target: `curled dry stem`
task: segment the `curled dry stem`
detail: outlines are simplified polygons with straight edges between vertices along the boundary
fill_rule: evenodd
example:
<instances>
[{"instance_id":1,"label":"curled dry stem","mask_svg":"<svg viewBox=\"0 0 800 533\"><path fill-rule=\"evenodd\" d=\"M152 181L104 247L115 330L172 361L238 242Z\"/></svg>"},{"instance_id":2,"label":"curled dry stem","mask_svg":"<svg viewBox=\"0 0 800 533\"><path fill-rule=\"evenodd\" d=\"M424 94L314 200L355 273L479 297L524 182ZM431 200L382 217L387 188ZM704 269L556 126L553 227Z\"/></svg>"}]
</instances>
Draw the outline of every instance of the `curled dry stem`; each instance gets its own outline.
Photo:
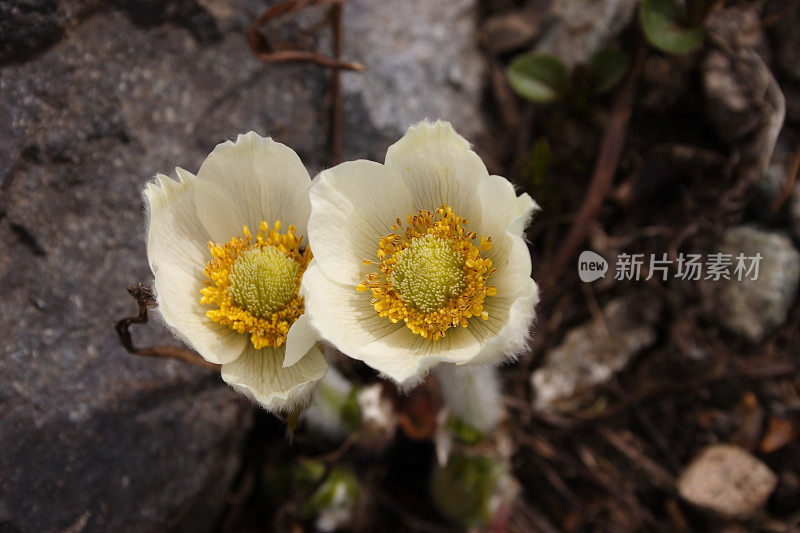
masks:
<instances>
[{"instance_id":1,"label":"curled dry stem","mask_svg":"<svg viewBox=\"0 0 800 533\"><path fill-rule=\"evenodd\" d=\"M115 329L121 344L128 352L137 355L170 359L174 359L207 369L219 370L220 366L206 361L198 353L175 346L156 346L144 348L136 348L133 343L129 328L133 324L146 324L148 320L148 310L157 306L152 288L144 286L140 281L136 286L131 286L126 290L136 299L138 306L138 312L136 316L124 318L116 322Z\"/></svg>"},{"instance_id":2,"label":"curled dry stem","mask_svg":"<svg viewBox=\"0 0 800 533\"><path fill-rule=\"evenodd\" d=\"M332 70L328 96L330 103L330 140L331 158L334 165L342 162L342 145L341 134L343 118L340 75L342 70L360 72L365 71L365 66L357 61L341 61L343 44L342 33L342 15L344 0L287 0L269 7L259 15L246 31L247 39L252 52L259 60L268 64L290 62L310 63ZM329 56L313 49L302 49L285 44L274 43L262 29L267 23L281 17L295 13L305 8L330 5L322 20L311 28L312 32L329 24L333 29L333 57Z\"/></svg>"}]
</instances>

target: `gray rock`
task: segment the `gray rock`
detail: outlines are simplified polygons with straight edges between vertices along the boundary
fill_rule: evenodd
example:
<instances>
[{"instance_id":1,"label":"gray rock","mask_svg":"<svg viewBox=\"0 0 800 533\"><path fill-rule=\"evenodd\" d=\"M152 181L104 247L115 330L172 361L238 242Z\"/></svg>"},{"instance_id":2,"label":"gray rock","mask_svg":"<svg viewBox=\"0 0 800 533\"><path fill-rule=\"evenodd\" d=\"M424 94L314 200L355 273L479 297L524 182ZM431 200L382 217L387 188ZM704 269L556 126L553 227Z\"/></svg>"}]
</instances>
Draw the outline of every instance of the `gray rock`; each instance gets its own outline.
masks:
<instances>
[{"instance_id":1,"label":"gray rock","mask_svg":"<svg viewBox=\"0 0 800 533\"><path fill-rule=\"evenodd\" d=\"M57 0L28 0L22 1L0 0L0 63L12 61L18 61L48 45L60 38L64 27L70 17L64 12L65 4Z\"/></svg>"},{"instance_id":2,"label":"gray rock","mask_svg":"<svg viewBox=\"0 0 800 533\"><path fill-rule=\"evenodd\" d=\"M634 293L629 296L610 301L603 309L603 321L595 320L570 330L561 344L546 354L543 365L532 373L531 380L535 396L534 405L538 410L568 412L577 409L595 387L605 382L625 367L634 355L653 344L656 339L655 323L660 315L661 306L660 301L645 294Z\"/></svg>"},{"instance_id":3,"label":"gray rock","mask_svg":"<svg viewBox=\"0 0 800 533\"><path fill-rule=\"evenodd\" d=\"M207 10L202 4L213 0L22 0L0 0L0 64L23 62L60 40L69 26L95 10L114 8L124 10L134 23L145 26L159 25L169 22L189 30L200 41L219 39L220 34L211 9Z\"/></svg>"},{"instance_id":4,"label":"gray rock","mask_svg":"<svg viewBox=\"0 0 800 533\"><path fill-rule=\"evenodd\" d=\"M764 504L777 485L777 476L762 462L746 451L736 446L724 444L717 444L705 448L680 475L676 486L680 496L695 506L716 512L726 518L748 518Z\"/></svg>"},{"instance_id":5,"label":"gray rock","mask_svg":"<svg viewBox=\"0 0 800 533\"><path fill-rule=\"evenodd\" d=\"M393 3L390 10L383 3L366 0L352 0L346 3L344 23L345 58L363 63L367 68L364 74L345 73L342 79L345 108L344 158L367 158L383 161L386 146L398 139L409 125L425 119L442 119L452 122L457 131L473 142L485 131L484 119L479 111L483 85L484 61L477 47L475 22L477 5L476 0L452 0L445 2L431 2L427 0L410 0Z\"/></svg>"},{"instance_id":6,"label":"gray rock","mask_svg":"<svg viewBox=\"0 0 800 533\"><path fill-rule=\"evenodd\" d=\"M0 80L0 105L12 119L12 133L1 136L4 152L18 155L4 166L0 269L4 292L0 367L3 416L0 422L0 519L21 531L62 529L82 519L86 530L153 530L169 524L210 528L223 504L226 488L238 468L241 445L252 409L216 377L178 363L133 358L120 348L112 328L114 319L134 313L136 307L124 288L138 280L151 280L145 256L141 190L147 177L178 164L194 169L215 143L257 123L239 124L246 105L227 122L219 119L198 132L194 129L243 92L249 99L251 116L268 118L267 105L247 94L252 78L272 88L261 93L279 98L283 83L268 83L269 74L257 64L241 69L249 58L241 37L233 35L208 48L199 48L189 31L166 26L140 28L119 12L103 12L76 26L68 37L31 62L6 67ZM313 84L282 115L308 131L315 115L311 105ZM176 342L157 323L134 331L140 344Z\"/></svg>"},{"instance_id":7,"label":"gray rock","mask_svg":"<svg viewBox=\"0 0 800 533\"><path fill-rule=\"evenodd\" d=\"M726 6L722 9L712 11L709 15L707 21L709 41L730 51L745 50L753 50L765 57L769 53L766 44L761 21L758 10L751 5L742 5L738 6Z\"/></svg>"},{"instance_id":8,"label":"gray rock","mask_svg":"<svg viewBox=\"0 0 800 533\"><path fill-rule=\"evenodd\" d=\"M705 107L707 116L722 140L735 146L740 160L736 169L737 173L751 183L756 183L762 179L766 172L786 114L785 98L767 63L768 52L763 34L759 13L751 6L716 9L708 18L708 41L712 44L701 66L703 86L706 98Z\"/></svg>"},{"instance_id":9,"label":"gray rock","mask_svg":"<svg viewBox=\"0 0 800 533\"><path fill-rule=\"evenodd\" d=\"M753 99L751 82L755 67L750 69L746 75L740 76L734 67L736 60L728 55L717 50L711 50L706 57L702 65L703 83L708 105L708 112L718 134L727 142L733 142L754 130L762 119L758 107L752 105Z\"/></svg>"},{"instance_id":10,"label":"gray rock","mask_svg":"<svg viewBox=\"0 0 800 533\"><path fill-rule=\"evenodd\" d=\"M121 349L112 328L116 319L136 312L125 286L152 280L145 255L142 189L147 178L178 165L194 171L215 144L253 128L295 148L313 172L327 163L326 71L310 65L265 65L252 58L241 31L264 7L259 0L192 0L120 2L97 2L81 16L53 15L56 26L69 25L70 31L53 41L21 40L0 78L0 188L0 281L4 290L0 314L0 408L0 522L22 531L75 529L153 531L170 527L200 531L212 528L236 468L253 409L215 376L180 363L133 357ZM346 15L354 49L362 38L381 51L361 50L374 74L348 87L349 109L350 149L359 156L383 153L412 120L426 116L450 118L468 133L479 128L480 59L471 40L471 2L403 10L404 21L393 20L398 14L366 4L348 4ZM177 342L156 322L133 330L139 345ZM26 19L17 19L19 35L48 33ZM384 18L392 19L394 44L384 43Z\"/></svg>"},{"instance_id":11,"label":"gray rock","mask_svg":"<svg viewBox=\"0 0 800 533\"><path fill-rule=\"evenodd\" d=\"M785 321L787 312L796 297L800 275L800 254L785 235L762 230L749 226L740 226L727 230L716 248L717 252L731 255L730 279L708 280L703 283L706 312L732 333L752 342L756 342ZM741 252L746 258L761 254L757 280L745 275L741 282L735 274L736 258Z\"/></svg>"},{"instance_id":12,"label":"gray rock","mask_svg":"<svg viewBox=\"0 0 800 533\"><path fill-rule=\"evenodd\" d=\"M67 398L68 403L48 413L35 415L18 408L4 415L2 440L0 518L16 531L46 531L61 530L79 521L85 522L85 531L147 531L170 525L188 530L206 531L212 527L224 504L231 482L239 467L242 438L249 426L249 412L214 375L181 381L157 374L157 369L164 373L164 364L156 364L149 384L140 380L129 381L125 391L119 391L125 381L105 390L93 390L78 378L73 386L85 388L82 395L97 394L98 400ZM90 371L98 384L114 379L95 362ZM36 398L29 410L43 409L46 403ZM186 373L181 369L169 369L173 374Z\"/></svg>"},{"instance_id":13,"label":"gray rock","mask_svg":"<svg viewBox=\"0 0 800 533\"><path fill-rule=\"evenodd\" d=\"M545 33L537 45L537 51L559 57L568 67L587 62L594 52L614 39L630 22L635 12L639 0L555 0L552 9L557 18L555 22Z\"/></svg>"}]
</instances>

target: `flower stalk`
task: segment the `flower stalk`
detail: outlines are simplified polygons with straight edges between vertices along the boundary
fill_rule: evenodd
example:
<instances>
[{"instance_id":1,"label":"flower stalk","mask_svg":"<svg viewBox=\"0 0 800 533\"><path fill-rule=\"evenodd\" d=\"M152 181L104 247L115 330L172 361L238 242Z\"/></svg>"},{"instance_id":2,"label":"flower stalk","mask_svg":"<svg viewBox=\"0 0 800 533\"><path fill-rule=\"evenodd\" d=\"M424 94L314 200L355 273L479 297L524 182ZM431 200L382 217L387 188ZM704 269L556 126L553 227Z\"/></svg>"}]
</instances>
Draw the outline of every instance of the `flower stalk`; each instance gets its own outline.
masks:
<instances>
[{"instance_id":1,"label":"flower stalk","mask_svg":"<svg viewBox=\"0 0 800 533\"><path fill-rule=\"evenodd\" d=\"M496 367L487 365L471 366L442 365L436 369L435 373L444 403L451 409L451 417L464 424L484 434L488 434L494 431L504 416L504 412L499 378ZM468 430L464 428L460 433L464 433Z\"/></svg>"}]
</instances>

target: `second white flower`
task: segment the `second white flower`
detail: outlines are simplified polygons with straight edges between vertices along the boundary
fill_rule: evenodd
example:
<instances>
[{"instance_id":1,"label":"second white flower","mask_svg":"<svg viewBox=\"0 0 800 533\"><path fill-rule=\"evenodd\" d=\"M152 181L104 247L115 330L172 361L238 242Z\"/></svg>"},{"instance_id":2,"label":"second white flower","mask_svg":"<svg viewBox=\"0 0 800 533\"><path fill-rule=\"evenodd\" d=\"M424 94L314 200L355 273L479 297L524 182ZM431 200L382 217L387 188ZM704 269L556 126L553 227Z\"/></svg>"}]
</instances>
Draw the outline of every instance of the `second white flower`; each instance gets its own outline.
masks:
<instances>
[{"instance_id":1,"label":"second white flower","mask_svg":"<svg viewBox=\"0 0 800 533\"><path fill-rule=\"evenodd\" d=\"M473 364L498 363L524 348L539 291L531 277L531 259L522 234L537 206L527 193L517 196L511 183L503 177L489 175L483 162L447 122L422 123L410 128L404 137L388 149L385 164L362 160L345 163L321 173L311 191L311 214L308 231L315 257L305 274L303 288L308 318L321 335L348 356L359 359L399 383L412 384L438 363ZM302 348L288 339L286 365L301 355Z\"/></svg>"}]
</instances>

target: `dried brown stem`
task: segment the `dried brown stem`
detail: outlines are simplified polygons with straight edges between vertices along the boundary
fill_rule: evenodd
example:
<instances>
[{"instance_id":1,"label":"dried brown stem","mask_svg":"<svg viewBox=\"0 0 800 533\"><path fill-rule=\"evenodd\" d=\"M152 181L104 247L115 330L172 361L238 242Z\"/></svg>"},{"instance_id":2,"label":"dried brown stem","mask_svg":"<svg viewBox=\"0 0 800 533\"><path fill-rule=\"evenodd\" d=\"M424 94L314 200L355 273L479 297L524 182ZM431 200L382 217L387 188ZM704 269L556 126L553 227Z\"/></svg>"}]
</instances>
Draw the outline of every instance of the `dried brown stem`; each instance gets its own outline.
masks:
<instances>
[{"instance_id":1,"label":"dried brown stem","mask_svg":"<svg viewBox=\"0 0 800 533\"><path fill-rule=\"evenodd\" d=\"M148 320L148 309L157 307L152 288L144 286L140 281L136 286L127 287L128 292L136 299L138 306L138 314L133 317L123 318L116 323L115 328L121 344L130 353L142 356L175 359L204 368L219 370L220 366L206 361L197 353L174 346L157 346L145 348L135 348L129 329L132 324L146 324Z\"/></svg>"},{"instance_id":2,"label":"dried brown stem","mask_svg":"<svg viewBox=\"0 0 800 533\"><path fill-rule=\"evenodd\" d=\"M335 449L330 452L315 456L310 459L328 463L337 463L345 454L348 451L355 445L362 436L360 431L352 433Z\"/></svg>"},{"instance_id":3,"label":"dried brown stem","mask_svg":"<svg viewBox=\"0 0 800 533\"><path fill-rule=\"evenodd\" d=\"M641 447L633 445L636 441L636 437L630 432L624 434L614 431L607 427L599 426L597 430L601 437L639 469L642 473L646 474L645 478L656 487L668 490L673 490L675 481L672 475L668 472L660 465L645 454Z\"/></svg>"},{"instance_id":4,"label":"dried brown stem","mask_svg":"<svg viewBox=\"0 0 800 533\"><path fill-rule=\"evenodd\" d=\"M328 93L330 109L330 130L329 134L331 158L333 165L342 162L342 121L341 71L346 70L360 72L366 70L362 63L342 61L341 57L343 45L342 32L342 16L344 0L287 0L266 9L251 25L246 32L249 45L254 55L264 63L300 62L309 63L332 69L331 79ZM286 49L276 49L266 34L261 31L260 27L272 20L298 11L306 7L327 5L331 6L326 15L312 30L318 29L330 23L333 33L333 58L314 50Z\"/></svg>"},{"instance_id":5,"label":"dried brown stem","mask_svg":"<svg viewBox=\"0 0 800 533\"><path fill-rule=\"evenodd\" d=\"M626 137L638 83L644 61L645 51L644 45L639 44L630 72L617 93L612 109L610 118L602 140L600 151L586 195L571 228L542 282L543 289L552 286L565 270L588 231L611 187L618 165Z\"/></svg>"},{"instance_id":6,"label":"dried brown stem","mask_svg":"<svg viewBox=\"0 0 800 533\"><path fill-rule=\"evenodd\" d=\"M590 447L583 443L579 443L575 454L579 460L579 464L583 466L583 474L592 482L602 489L615 500L627 508L637 520L646 525L648 531L667 531L651 512L639 502L634 493L625 491L620 488L619 480L612 477L599 466L599 461Z\"/></svg>"},{"instance_id":7,"label":"dried brown stem","mask_svg":"<svg viewBox=\"0 0 800 533\"><path fill-rule=\"evenodd\" d=\"M334 59L317 52L294 50L281 50L268 53L255 53L256 57L263 62L268 63L297 62L313 63L320 66L334 69L335 71L346 70L361 72L365 70L365 66L357 62L345 62Z\"/></svg>"},{"instance_id":8,"label":"dried brown stem","mask_svg":"<svg viewBox=\"0 0 800 533\"><path fill-rule=\"evenodd\" d=\"M783 9L776 12L769 16L764 18L761 23L761 27L765 30L785 19L791 16L796 9L800 8L800 3L796 0L794 2L788 5Z\"/></svg>"},{"instance_id":9,"label":"dried brown stem","mask_svg":"<svg viewBox=\"0 0 800 533\"><path fill-rule=\"evenodd\" d=\"M272 46L268 36L260 31L260 27L272 20L301 10L306 7L324 4L332 0L288 0L266 8L246 30L246 35L249 44L252 50L256 55L266 52L274 52L275 48Z\"/></svg>"}]
</instances>

